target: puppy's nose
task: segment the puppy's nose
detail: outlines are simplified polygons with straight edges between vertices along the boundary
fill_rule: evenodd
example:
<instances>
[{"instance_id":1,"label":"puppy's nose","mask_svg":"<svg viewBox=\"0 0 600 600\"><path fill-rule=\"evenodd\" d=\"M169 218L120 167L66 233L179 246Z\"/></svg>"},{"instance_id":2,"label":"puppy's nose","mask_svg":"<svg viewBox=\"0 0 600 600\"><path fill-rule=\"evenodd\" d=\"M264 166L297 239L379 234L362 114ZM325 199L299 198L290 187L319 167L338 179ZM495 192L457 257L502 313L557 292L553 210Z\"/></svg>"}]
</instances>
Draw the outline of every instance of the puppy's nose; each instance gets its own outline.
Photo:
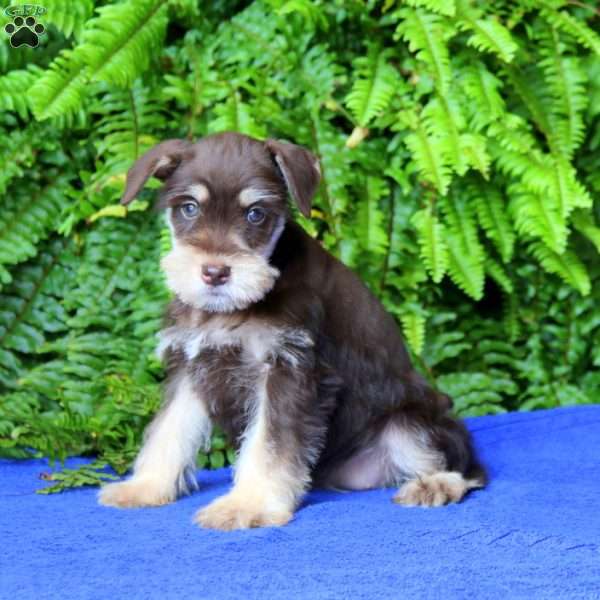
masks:
<instances>
[{"instance_id":1,"label":"puppy's nose","mask_svg":"<svg viewBox=\"0 0 600 600\"><path fill-rule=\"evenodd\" d=\"M202 280L207 284L213 286L217 286L225 284L229 279L231 271L230 267L225 265L202 265Z\"/></svg>"}]
</instances>

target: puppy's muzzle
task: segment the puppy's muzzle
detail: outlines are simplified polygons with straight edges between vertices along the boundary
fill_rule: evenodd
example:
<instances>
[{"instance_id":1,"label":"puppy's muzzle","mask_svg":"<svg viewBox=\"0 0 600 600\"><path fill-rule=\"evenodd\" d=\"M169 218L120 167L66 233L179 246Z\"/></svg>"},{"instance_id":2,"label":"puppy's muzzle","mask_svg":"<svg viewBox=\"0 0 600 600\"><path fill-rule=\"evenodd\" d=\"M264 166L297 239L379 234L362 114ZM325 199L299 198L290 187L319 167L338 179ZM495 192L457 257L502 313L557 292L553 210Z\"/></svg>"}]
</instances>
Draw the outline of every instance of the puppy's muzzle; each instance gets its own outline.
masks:
<instances>
[{"instance_id":1,"label":"puppy's muzzle","mask_svg":"<svg viewBox=\"0 0 600 600\"><path fill-rule=\"evenodd\" d=\"M226 265L215 265L210 264L206 265L203 265L201 272L202 279L207 285L218 286L225 284L229 280L231 273L231 268Z\"/></svg>"}]
</instances>

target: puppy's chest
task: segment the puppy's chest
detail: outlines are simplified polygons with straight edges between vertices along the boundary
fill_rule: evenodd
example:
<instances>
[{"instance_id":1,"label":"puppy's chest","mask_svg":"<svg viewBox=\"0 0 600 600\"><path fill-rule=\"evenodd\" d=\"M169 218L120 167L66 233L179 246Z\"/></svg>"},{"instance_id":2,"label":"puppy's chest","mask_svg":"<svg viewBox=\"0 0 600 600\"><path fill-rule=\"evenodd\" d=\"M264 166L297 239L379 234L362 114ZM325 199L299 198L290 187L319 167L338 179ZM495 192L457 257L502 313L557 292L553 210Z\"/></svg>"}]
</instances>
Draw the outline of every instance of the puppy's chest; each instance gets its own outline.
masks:
<instances>
[{"instance_id":1,"label":"puppy's chest","mask_svg":"<svg viewBox=\"0 0 600 600\"><path fill-rule=\"evenodd\" d=\"M228 317L217 316L196 327L176 325L165 329L161 332L157 353L161 356L168 352L175 352L192 376L195 385L206 403L212 418L235 440L245 427L248 414L252 414L253 404L263 397L266 380L272 367L277 366L292 369L302 368L304 353L313 346L312 336L304 329L275 325L254 320L241 321Z\"/></svg>"}]
</instances>

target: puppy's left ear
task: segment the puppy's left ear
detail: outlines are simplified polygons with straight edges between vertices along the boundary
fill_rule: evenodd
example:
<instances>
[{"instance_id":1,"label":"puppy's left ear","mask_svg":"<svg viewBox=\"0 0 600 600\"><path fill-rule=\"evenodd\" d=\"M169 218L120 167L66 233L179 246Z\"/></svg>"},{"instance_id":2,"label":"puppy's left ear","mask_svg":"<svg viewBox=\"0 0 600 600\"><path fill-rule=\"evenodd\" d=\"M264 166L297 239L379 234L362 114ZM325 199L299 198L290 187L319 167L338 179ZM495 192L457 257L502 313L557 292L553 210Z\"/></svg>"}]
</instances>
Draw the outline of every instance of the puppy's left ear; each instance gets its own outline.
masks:
<instances>
[{"instance_id":1,"label":"puppy's left ear","mask_svg":"<svg viewBox=\"0 0 600 600\"><path fill-rule=\"evenodd\" d=\"M283 176L287 188L304 216L310 217L312 199L318 186L321 173L317 158L306 149L297 145L280 140L267 139L265 145L276 162Z\"/></svg>"},{"instance_id":2,"label":"puppy's left ear","mask_svg":"<svg viewBox=\"0 0 600 600\"><path fill-rule=\"evenodd\" d=\"M155 177L164 181L173 173L182 160L184 153L190 146L189 141L177 139L171 139L160 143L141 156L129 170L127 174L126 187L121 199L121 204L126 205L130 203L137 195L150 177Z\"/></svg>"}]
</instances>

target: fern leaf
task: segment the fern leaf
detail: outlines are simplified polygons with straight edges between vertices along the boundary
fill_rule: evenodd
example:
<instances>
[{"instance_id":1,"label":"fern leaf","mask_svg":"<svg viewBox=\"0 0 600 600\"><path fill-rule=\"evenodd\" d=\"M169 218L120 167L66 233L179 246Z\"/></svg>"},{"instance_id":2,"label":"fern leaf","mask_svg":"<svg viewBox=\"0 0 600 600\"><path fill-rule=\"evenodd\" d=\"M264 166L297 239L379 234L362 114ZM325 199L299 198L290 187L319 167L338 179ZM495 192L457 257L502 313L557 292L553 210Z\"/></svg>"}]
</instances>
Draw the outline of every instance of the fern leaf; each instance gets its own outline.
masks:
<instances>
[{"instance_id":1,"label":"fern leaf","mask_svg":"<svg viewBox=\"0 0 600 600\"><path fill-rule=\"evenodd\" d=\"M600 35L589 27L581 20L574 17L564 10L557 10L551 6L549 2L541 2L542 7L540 13L553 27L574 37L581 45L593 51L596 55L600 56Z\"/></svg>"},{"instance_id":2,"label":"fern leaf","mask_svg":"<svg viewBox=\"0 0 600 600\"><path fill-rule=\"evenodd\" d=\"M513 67L507 65L504 68L509 80L531 114L538 127L547 137L551 137L552 131L546 107L545 90L541 89L526 77L524 73Z\"/></svg>"},{"instance_id":3,"label":"fern leaf","mask_svg":"<svg viewBox=\"0 0 600 600\"><path fill-rule=\"evenodd\" d=\"M591 242L596 248L596 249L600 254L600 228L596 225L592 216L588 211L578 210L573 214L572 221L575 228Z\"/></svg>"},{"instance_id":4,"label":"fern leaf","mask_svg":"<svg viewBox=\"0 0 600 600\"><path fill-rule=\"evenodd\" d=\"M122 87L130 85L138 75L148 67L151 58L160 48L165 33L167 21L167 12L166 0L137 0L130 2L103 6L97 9L99 16L86 23L81 43L76 49L77 56L81 56L90 69L93 79L111 82Z\"/></svg>"},{"instance_id":5,"label":"fern leaf","mask_svg":"<svg viewBox=\"0 0 600 600\"><path fill-rule=\"evenodd\" d=\"M0 111L14 111L23 119L27 119L30 103L30 98L26 93L39 76L41 70L36 66L32 65L27 69L15 69L0 77Z\"/></svg>"},{"instance_id":6,"label":"fern leaf","mask_svg":"<svg viewBox=\"0 0 600 600\"><path fill-rule=\"evenodd\" d=\"M417 8L424 8L432 12L445 16L455 16L456 8L454 0L405 0L404 4Z\"/></svg>"},{"instance_id":7,"label":"fern leaf","mask_svg":"<svg viewBox=\"0 0 600 600\"><path fill-rule=\"evenodd\" d=\"M358 125L365 128L375 117L383 113L390 103L397 87L399 78L396 70L387 62L387 58L392 53L388 50L384 50L376 46L371 46L368 51L367 56L355 59L353 66L357 76L350 92L346 97L345 102L355 118Z\"/></svg>"},{"instance_id":8,"label":"fern leaf","mask_svg":"<svg viewBox=\"0 0 600 600\"><path fill-rule=\"evenodd\" d=\"M410 310L410 307L406 306L400 315L401 326L404 336L410 348L415 355L419 356L423 350L425 335L425 328L426 320L422 313L422 309L418 310Z\"/></svg>"},{"instance_id":9,"label":"fern leaf","mask_svg":"<svg viewBox=\"0 0 600 600\"><path fill-rule=\"evenodd\" d=\"M502 399L504 394L514 394L518 391L513 381L499 374L479 372L463 372L444 375L437 378L437 385L454 399L454 409L460 416L507 412L502 406Z\"/></svg>"},{"instance_id":10,"label":"fern leaf","mask_svg":"<svg viewBox=\"0 0 600 600\"><path fill-rule=\"evenodd\" d=\"M473 167L487 180L490 168L491 159L487 151L487 146L486 139L483 135L467 133L460 136L459 142L464 158L464 163Z\"/></svg>"},{"instance_id":11,"label":"fern leaf","mask_svg":"<svg viewBox=\"0 0 600 600\"><path fill-rule=\"evenodd\" d=\"M464 128L465 124L460 105L450 94L444 97L439 96L432 98L424 108L421 115L426 132L431 139L438 138L444 149L444 153L453 169L460 175L464 174L468 167L461 145L461 138L460 131Z\"/></svg>"},{"instance_id":12,"label":"fern leaf","mask_svg":"<svg viewBox=\"0 0 600 600\"><path fill-rule=\"evenodd\" d=\"M436 216L429 210L423 209L414 214L411 221L414 225L417 232L421 256L432 279L435 283L439 283L443 277L446 271L448 263L448 253L445 241L445 232L443 224L439 222Z\"/></svg>"},{"instance_id":13,"label":"fern leaf","mask_svg":"<svg viewBox=\"0 0 600 600\"><path fill-rule=\"evenodd\" d=\"M580 60L574 56L567 57L563 53L563 45L559 40L557 31L553 30L541 39L540 52L546 57L539 63L545 73L546 78L552 97L553 114L559 121L554 127L558 137L561 153L571 156L575 149L581 144L584 135L583 114L587 106L588 100L585 85L587 81L586 75L580 65Z\"/></svg>"},{"instance_id":14,"label":"fern leaf","mask_svg":"<svg viewBox=\"0 0 600 600\"><path fill-rule=\"evenodd\" d=\"M516 44L513 40L509 30L494 19L472 19L467 17L459 22L459 28L473 32L466 43L480 51L485 51L493 53L506 63L511 63L518 48Z\"/></svg>"},{"instance_id":15,"label":"fern leaf","mask_svg":"<svg viewBox=\"0 0 600 600\"><path fill-rule=\"evenodd\" d=\"M361 231L361 245L364 250L380 255L385 254L388 244L388 239L384 224L385 222L383 213L379 205L380 199L389 193L389 190L384 179L379 177L369 176L366 183L366 193L359 205L357 217L357 231Z\"/></svg>"},{"instance_id":16,"label":"fern leaf","mask_svg":"<svg viewBox=\"0 0 600 600\"><path fill-rule=\"evenodd\" d=\"M479 222L489 239L493 242L504 262L507 263L512 259L515 240L515 234L508 217L506 204L503 199L498 189L494 187L471 186L468 188L473 203L476 209Z\"/></svg>"},{"instance_id":17,"label":"fern leaf","mask_svg":"<svg viewBox=\"0 0 600 600\"><path fill-rule=\"evenodd\" d=\"M0 138L0 165L2 165L0 172L0 197L3 195L9 184L14 178L22 175L27 167L31 165L34 155L34 150L33 145L37 137L34 123L21 130L16 129Z\"/></svg>"},{"instance_id":18,"label":"fern leaf","mask_svg":"<svg viewBox=\"0 0 600 600\"><path fill-rule=\"evenodd\" d=\"M24 355L36 353L48 333L66 330L66 313L61 299L73 280L72 263L73 259L70 253L65 251L68 243L64 240L54 240L38 252L34 263L27 263L19 267L14 280L1 294L2 309L0 313L0 344L2 360L0 364L0 384L14 389Z\"/></svg>"},{"instance_id":19,"label":"fern leaf","mask_svg":"<svg viewBox=\"0 0 600 600\"><path fill-rule=\"evenodd\" d=\"M12 192L0 215L0 265L14 265L36 255L39 242L45 238L58 227L61 212L68 202L65 178L56 178L53 183L38 190L32 190L32 186L24 185Z\"/></svg>"},{"instance_id":20,"label":"fern leaf","mask_svg":"<svg viewBox=\"0 0 600 600\"><path fill-rule=\"evenodd\" d=\"M500 287L507 295L514 294L514 286L512 281L505 271L502 265L489 257L485 261L485 271Z\"/></svg>"},{"instance_id":21,"label":"fern leaf","mask_svg":"<svg viewBox=\"0 0 600 600\"><path fill-rule=\"evenodd\" d=\"M570 251L566 251L561 254L554 252L545 245L538 243L534 243L529 247L532 253L546 271L557 275L572 287L576 289L584 296L589 295L591 288L591 283L586 268L576 255Z\"/></svg>"},{"instance_id":22,"label":"fern leaf","mask_svg":"<svg viewBox=\"0 0 600 600\"><path fill-rule=\"evenodd\" d=\"M266 131L263 125L256 122L254 118L252 108L246 103L242 101L238 92L236 91L224 102L217 105L214 109L216 117L211 122L209 126L209 132L232 131L237 131L263 140L266 136Z\"/></svg>"},{"instance_id":23,"label":"fern leaf","mask_svg":"<svg viewBox=\"0 0 600 600\"><path fill-rule=\"evenodd\" d=\"M30 97L34 115L38 121L71 113L80 108L88 90L89 70L80 55L65 49L52 63L48 69L42 74L32 86L28 93Z\"/></svg>"},{"instance_id":24,"label":"fern leaf","mask_svg":"<svg viewBox=\"0 0 600 600\"><path fill-rule=\"evenodd\" d=\"M443 195L447 192L451 179L451 175L450 162L446 152L446 148L442 140L436 136L429 136L422 126L417 126L414 132L407 135L404 141L412 153L412 157L416 167L426 181L432 183L439 193Z\"/></svg>"},{"instance_id":25,"label":"fern leaf","mask_svg":"<svg viewBox=\"0 0 600 600\"><path fill-rule=\"evenodd\" d=\"M566 247L568 231L564 218L551 206L546 197L536 193L528 192L518 185L511 187L511 199L509 208L516 228L520 234L540 238L548 248L558 254L562 254Z\"/></svg>"},{"instance_id":26,"label":"fern leaf","mask_svg":"<svg viewBox=\"0 0 600 600\"><path fill-rule=\"evenodd\" d=\"M448 272L450 277L455 284L468 295L476 300L480 300L483 295L484 279L484 267L481 257L471 256L464 242L464 238L451 231L446 238L449 258L448 265Z\"/></svg>"},{"instance_id":27,"label":"fern leaf","mask_svg":"<svg viewBox=\"0 0 600 600\"><path fill-rule=\"evenodd\" d=\"M401 21L396 30L395 39L401 38L408 42L410 51L416 54L417 58L425 63L429 69L436 83L437 88L442 96L447 93L452 76L449 55L445 40L453 33L448 23L437 15L425 12L420 9L402 8L393 15Z\"/></svg>"},{"instance_id":28,"label":"fern leaf","mask_svg":"<svg viewBox=\"0 0 600 600\"><path fill-rule=\"evenodd\" d=\"M501 85L500 80L489 71L482 62L478 61L473 65L467 65L462 71L460 80L467 96L474 104L470 106L471 122L475 130L479 131L500 117L505 113L505 106L504 101L498 91Z\"/></svg>"},{"instance_id":29,"label":"fern leaf","mask_svg":"<svg viewBox=\"0 0 600 600\"><path fill-rule=\"evenodd\" d=\"M44 16L44 20L49 22L62 32L65 36L69 37L73 34L78 40L81 36L84 26L93 13L94 3L92 0L79 0L75 3L70 0L44 0L44 7L48 10Z\"/></svg>"}]
</instances>

